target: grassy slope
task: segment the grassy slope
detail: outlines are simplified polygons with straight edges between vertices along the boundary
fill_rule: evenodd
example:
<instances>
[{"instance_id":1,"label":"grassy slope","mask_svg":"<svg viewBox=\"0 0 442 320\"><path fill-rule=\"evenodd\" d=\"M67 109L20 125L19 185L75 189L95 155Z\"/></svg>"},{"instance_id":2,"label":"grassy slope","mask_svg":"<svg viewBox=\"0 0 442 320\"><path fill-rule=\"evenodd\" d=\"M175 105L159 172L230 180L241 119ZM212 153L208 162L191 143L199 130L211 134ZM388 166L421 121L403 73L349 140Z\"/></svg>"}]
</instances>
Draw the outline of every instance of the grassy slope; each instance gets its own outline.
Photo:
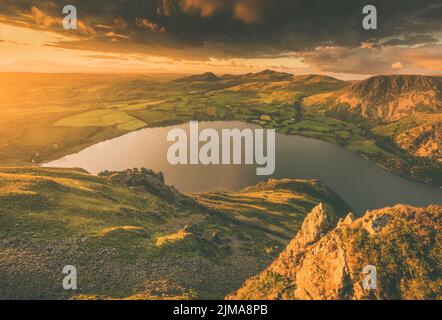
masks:
<instances>
[{"instance_id":1,"label":"grassy slope","mask_svg":"<svg viewBox=\"0 0 442 320\"><path fill-rule=\"evenodd\" d=\"M236 193L196 194L199 204L185 207L149 193L136 190L106 179L90 175L80 170L29 168L1 168L0 173L0 291L0 298L91 298L95 297L124 298L221 298L241 284L244 280L265 267L282 249L297 231L305 215L320 201L344 212L349 210L339 197L316 181L289 180L273 181ZM62 268L66 265L76 265L78 272L79 290L73 293L62 289Z\"/></svg>"}]
</instances>

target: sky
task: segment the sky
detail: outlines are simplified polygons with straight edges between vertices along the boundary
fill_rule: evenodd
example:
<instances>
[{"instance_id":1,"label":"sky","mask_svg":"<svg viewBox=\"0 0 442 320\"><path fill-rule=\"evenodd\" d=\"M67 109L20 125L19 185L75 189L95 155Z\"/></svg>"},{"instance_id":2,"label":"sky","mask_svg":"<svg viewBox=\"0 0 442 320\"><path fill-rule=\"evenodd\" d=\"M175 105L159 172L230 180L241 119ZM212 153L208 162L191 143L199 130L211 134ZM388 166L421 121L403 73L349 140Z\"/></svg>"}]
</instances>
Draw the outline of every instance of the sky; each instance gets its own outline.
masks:
<instances>
[{"instance_id":1,"label":"sky","mask_svg":"<svg viewBox=\"0 0 442 320\"><path fill-rule=\"evenodd\" d=\"M343 79L359 79L378 74L442 74L442 2L438 0L364 0L112 0L100 1L88 0L0 0L0 72L53 72L198 73L210 71L218 74L255 72L268 69L296 74L324 74ZM376 5L378 21L376 30L365 30L362 26L362 8L368 4ZM77 30L64 30L62 22L64 15L61 10L68 4L75 5L79 18Z\"/></svg>"}]
</instances>

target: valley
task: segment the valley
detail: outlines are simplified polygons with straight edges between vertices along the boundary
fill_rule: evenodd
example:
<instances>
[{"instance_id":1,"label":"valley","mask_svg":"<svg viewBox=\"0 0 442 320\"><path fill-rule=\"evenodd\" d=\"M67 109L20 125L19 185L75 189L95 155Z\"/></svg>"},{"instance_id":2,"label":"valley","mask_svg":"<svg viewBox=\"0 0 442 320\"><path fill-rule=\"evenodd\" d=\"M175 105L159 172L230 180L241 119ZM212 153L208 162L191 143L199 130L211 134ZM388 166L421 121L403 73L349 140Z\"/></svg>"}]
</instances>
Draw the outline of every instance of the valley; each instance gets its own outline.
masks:
<instances>
[{"instance_id":1,"label":"valley","mask_svg":"<svg viewBox=\"0 0 442 320\"><path fill-rule=\"evenodd\" d=\"M141 0L73 1L70 5L58 0L0 0L0 300L31 300L33 308L19 308L12 302L12 314L30 310L37 315L39 300L85 305L99 299L102 311L127 316L136 309L158 318L277 318L287 314L298 315L305 304L309 316L326 309L301 300L442 300L442 9L441 0L376 1L368 6L364 1L332 0ZM366 313L379 314L371 302ZM354 314L365 313L358 302ZM45 316L53 310L43 305ZM297 300L288 303L268 300ZM81 306L73 310L82 316Z\"/></svg>"},{"instance_id":2,"label":"valley","mask_svg":"<svg viewBox=\"0 0 442 320\"><path fill-rule=\"evenodd\" d=\"M36 75L0 76L1 90L5 90L0 98L1 108L0 117L1 129L0 148L2 165L28 165L46 162L77 152L93 144L142 128L177 124L192 121L236 120L259 124L285 134L295 134L319 139L343 146L376 162L397 174L437 186L441 186L441 166L438 153L440 149L440 77L421 77L409 84L399 79L395 82L377 82L376 77L355 84L328 77L315 75L297 76L267 70L256 74L216 76L210 73L171 80L160 79L150 76ZM428 109L422 104L406 104L401 112L391 117L380 112L378 117L371 117L371 113L358 114L358 106L368 104L363 100L355 100L354 108L346 108L353 101L348 98L334 98L338 96L350 97L362 95L368 87L373 87L373 103L395 109L388 98L384 101L378 88L384 86L397 88L395 95L403 97L404 103L410 99L426 101L433 107ZM429 101L414 94L421 91L432 97Z\"/></svg>"},{"instance_id":3,"label":"valley","mask_svg":"<svg viewBox=\"0 0 442 320\"><path fill-rule=\"evenodd\" d=\"M276 130L279 135L309 137L341 146L399 175L440 187L442 183L440 149L441 77L401 76L379 76L360 81L349 82L318 75L294 75L266 70L258 73L219 76L209 73L184 77L159 78L150 75L32 74L0 74L0 262L0 298L8 299L324 299L440 299L440 234L442 209L439 202L420 208L404 204L357 213L334 191L317 179L270 179L231 190L209 190L183 193L167 183L168 176L145 168L89 172L81 168L47 168L39 165L81 151L88 147L147 128L181 125L192 120L238 122ZM369 263L376 264L380 276L378 289L369 296L361 289L360 268ZM67 265L77 266L79 291L67 291L61 286L62 268ZM358 173L349 179L358 181Z\"/></svg>"}]
</instances>

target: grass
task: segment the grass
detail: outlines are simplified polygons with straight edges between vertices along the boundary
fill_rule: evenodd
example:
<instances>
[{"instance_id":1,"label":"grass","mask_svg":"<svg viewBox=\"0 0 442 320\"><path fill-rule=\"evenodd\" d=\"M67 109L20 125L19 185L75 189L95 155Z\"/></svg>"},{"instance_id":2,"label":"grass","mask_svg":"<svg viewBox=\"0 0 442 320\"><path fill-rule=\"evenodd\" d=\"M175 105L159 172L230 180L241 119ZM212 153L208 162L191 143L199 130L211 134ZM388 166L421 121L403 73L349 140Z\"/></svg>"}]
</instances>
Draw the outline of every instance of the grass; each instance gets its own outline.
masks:
<instances>
[{"instance_id":1,"label":"grass","mask_svg":"<svg viewBox=\"0 0 442 320\"><path fill-rule=\"evenodd\" d=\"M156 246L158 247L162 247L163 245L172 244L178 241L180 241L191 235L191 233L183 229L181 229L174 233L163 236L156 238Z\"/></svg>"},{"instance_id":2,"label":"grass","mask_svg":"<svg viewBox=\"0 0 442 320\"><path fill-rule=\"evenodd\" d=\"M238 287L246 279L266 266L295 234L307 212L319 202L324 202L345 213L350 210L338 196L318 182L301 180L280 184L274 181L237 193L221 194L213 193L193 195L198 202L197 206L184 206L144 191L140 191L87 173L82 170L29 167L0 168L0 282L0 298L74 298L78 295L114 298L153 296L157 297L188 296L194 298L221 298ZM68 292L59 287L60 267L68 263L78 266L80 289L75 293ZM167 281L161 293L152 293L149 283Z\"/></svg>"},{"instance_id":3,"label":"grass","mask_svg":"<svg viewBox=\"0 0 442 320\"><path fill-rule=\"evenodd\" d=\"M95 110L86 112L71 116L61 119L54 124L54 126L69 127L96 127L94 126L102 127L106 127L116 125L118 129L129 131L139 129L145 126L145 122L129 116L126 112L103 109L104 110Z\"/></svg>"},{"instance_id":4,"label":"grass","mask_svg":"<svg viewBox=\"0 0 442 320\"><path fill-rule=\"evenodd\" d=\"M379 234L370 237L364 229L349 230L345 236L355 252L366 252L366 258L361 256L362 264L369 263L377 266L379 272L378 277L382 280L376 294L378 299L416 299L420 300L441 298L440 267L440 258L441 250L439 233L440 227L440 209L436 208L418 216L420 227L400 215L391 216L390 227ZM368 262L367 257L370 257Z\"/></svg>"}]
</instances>

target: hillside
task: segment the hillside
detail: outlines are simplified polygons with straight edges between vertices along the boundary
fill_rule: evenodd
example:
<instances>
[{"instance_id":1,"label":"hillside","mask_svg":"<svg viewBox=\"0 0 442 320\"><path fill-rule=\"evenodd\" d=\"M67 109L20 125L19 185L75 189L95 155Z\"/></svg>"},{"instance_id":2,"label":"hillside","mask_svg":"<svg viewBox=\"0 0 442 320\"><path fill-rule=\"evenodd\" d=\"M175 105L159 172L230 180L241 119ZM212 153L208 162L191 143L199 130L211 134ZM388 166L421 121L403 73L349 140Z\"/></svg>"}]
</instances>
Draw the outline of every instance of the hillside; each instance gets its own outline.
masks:
<instances>
[{"instance_id":1,"label":"hillside","mask_svg":"<svg viewBox=\"0 0 442 320\"><path fill-rule=\"evenodd\" d=\"M410 152L412 154L418 157L428 158L437 160L440 163L442 163L442 114L438 114L433 116L429 119L416 126L406 130L400 133L394 137L394 140L399 147Z\"/></svg>"},{"instance_id":2,"label":"hillside","mask_svg":"<svg viewBox=\"0 0 442 320\"><path fill-rule=\"evenodd\" d=\"M350 86L328 95L322 95L310 97L306 102L308 105L317 104L326 104L329 111L337 113L352 113L369 119L380 120L388 122L395 121L416 114L432 114L442 112L442 77L438 77L411 75L394 75L392 76L375 76L362 81L357 82Z\"/></svg>"},{"instance_id":3,"label":"hillside","mask_svg":"<svg viewBox=\"0 0 442 320\"><path fill-rule=\"evenodd\" d=\"M376 76L353 84L335 92L314 95L304 99L304 105L308 108L316 108L325 109L327 114L349 122L358 123L366 127L376 136L387 139L387 142L403 150L408 154L413 156L442 162L442 77L438 76L403 75L396 75L392 76Z\"/></svg>"},{"instance_id":4,"label":"hillside","mask_svg":"<svg viewBox=\"0 0 442 320\"><path fill-rule=\"evenodd\" d=\"M339 218L336 211L326 205L320 204L309 213L296 236L274 262L260 274L246 281L242 287L227 297L227 299L312 299L316 300L329 299L442 299L441 274L442 241L440 236L442 229L442 206L431 206L427 208L416 208L403 205L367 212L362 218L357 218L351 213L344 219ZM366 265L376 266L377 275L377 289L372 291L364 291L362 283L364 276L362 271Z\"/></svg>"},{"instance_id":5,"label":"hillside","mask_svg":"<svg viewBox=\"0 0 442 320\"><path fill-rule=\"evenodd\" d=\"M306 214L319 203L323 202L341 212L350 210L335 193L316 181L296 180L273 180L236 193L217 192L186 196L165 185L163 175L144 169L102 173L98 178L78 169L50 169L34 167L0 168L0 284L0 297L10 299L63 299L68 298L91 299L95 298L172 299L221 298L241 285L243 281L268 265L289 242L292 232L298 230ZM63 290L61 283L64 265L77 266L79 289L75 292Z\"/></svg>"}]
</instances>

